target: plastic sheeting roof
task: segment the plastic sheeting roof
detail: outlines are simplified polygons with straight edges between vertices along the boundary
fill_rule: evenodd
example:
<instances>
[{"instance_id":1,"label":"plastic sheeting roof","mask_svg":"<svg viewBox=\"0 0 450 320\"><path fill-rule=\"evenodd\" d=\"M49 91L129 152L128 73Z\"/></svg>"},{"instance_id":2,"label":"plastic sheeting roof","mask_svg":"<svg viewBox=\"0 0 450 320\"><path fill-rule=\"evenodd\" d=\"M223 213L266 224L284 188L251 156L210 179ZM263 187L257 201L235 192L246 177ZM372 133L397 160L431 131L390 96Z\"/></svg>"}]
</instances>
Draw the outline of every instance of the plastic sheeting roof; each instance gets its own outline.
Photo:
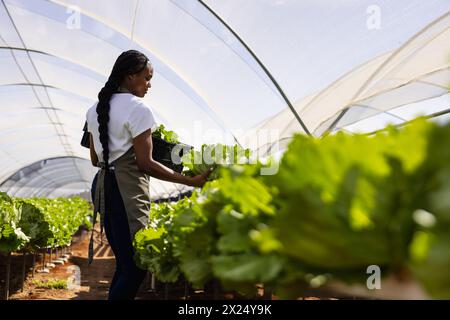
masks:
<instances>
[{"instance_id":1,"label":"plastic sheeting roof","mask_svg":"<svg viewBox=\"0 0 450 320\"><path fill-rule=\"evenodd\" d=\"M446 0L348 0L344 1L326 0L303 1L291 0L207 0L103 0L99 1L73 0L2 0L0 13L0 189L7 191L18 185L16 180L22 171L22 191L48 196L67 195L69 189L83 191L89 189L94 169L90 164L88 151L79 145L86 110L93 104L117 57L123 50L138 49L148 55L155 69L151 92L144 99L156 113L157 121L178 132L182 141L197 147L204 143L238 143L266 154L278 141L282 150L293 133L307 131L318 136L329 130L370 131L390 121L397 123L409 119L418 112L429 114L449 108L449 18L450 2ZM188 188L152 179L152 198L172 196ZM49 161L43 173L28 177L23 169L45 160L62 157L61 161ZM44 181L49 174L55 183L46 185Z\"/></svg>"},{"instance_id":2,"label":"plastic sheeting roof","mask_svg":"<svg viewBox=\"0 0 450 320\"><path fill-rule=\"evenodd\" d=\"M338 79L322 90L299 101L295 104L295 108L300 116L315 135L319 136L326 132L342 129L349 131L365 132L381 128L388 123L398 124L410 120L418 115L430 115L450 108L450 97L449 93L450 81L450 14L446 13L421 30L398 48L375 58L361 65ZM298 129L289 109L283 111L258 126L256 131L276 129L281 130L280 141L288 140ZM262 145L262 149L267 150L267 145Z\"/></svg>"}]
</instances>

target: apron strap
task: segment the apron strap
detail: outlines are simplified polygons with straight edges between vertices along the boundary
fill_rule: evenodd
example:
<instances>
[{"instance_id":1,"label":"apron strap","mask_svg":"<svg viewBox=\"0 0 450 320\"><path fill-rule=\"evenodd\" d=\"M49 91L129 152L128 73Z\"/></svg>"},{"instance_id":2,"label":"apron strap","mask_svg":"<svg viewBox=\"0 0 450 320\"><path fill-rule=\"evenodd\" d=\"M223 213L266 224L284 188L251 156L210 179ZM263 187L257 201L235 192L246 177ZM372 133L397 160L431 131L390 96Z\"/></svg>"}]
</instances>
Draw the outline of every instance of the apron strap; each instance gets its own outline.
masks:
<instances>
[{"instance_id":1,"label":"apron strap","mask_svg":"<svg viewBox=\"0 0 450 320\"><path fill-rule=\"evenodd\" d=\"M94 229L97 218L97 212L100 216L100 237L101 241L100 246L102 246L104 222L105 212L105 184L104 186L106 171L107 169L100 162L101 168L98 173L97 182L95 191L94 208L93 223L91 235L89 244L88 257L88 262L89 266L93 261L94 253Z\"/></svg>"}]
</instances>

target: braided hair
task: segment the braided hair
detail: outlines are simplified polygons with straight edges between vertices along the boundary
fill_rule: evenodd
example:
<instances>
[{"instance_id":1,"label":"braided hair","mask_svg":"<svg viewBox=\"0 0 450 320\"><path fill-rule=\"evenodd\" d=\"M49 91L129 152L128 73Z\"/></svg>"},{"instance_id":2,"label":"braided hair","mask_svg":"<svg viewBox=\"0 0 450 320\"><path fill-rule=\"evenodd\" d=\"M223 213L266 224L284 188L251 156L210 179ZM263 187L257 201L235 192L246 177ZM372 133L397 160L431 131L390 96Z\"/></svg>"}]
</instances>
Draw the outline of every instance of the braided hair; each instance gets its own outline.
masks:
<instances>
[{"instance_id":1,"label":"braided hair","mask_svg":"<svg viewBox=\"0 0 450 320\"><path fill-rule=\"evenodd\" d=\"M125 76L135 74L141 72L146 66L149 60L143 53L135 50L130 50L122 53L117 59L112 69L110 76L104 86L100 91L98 95L98 103L96 109L99 126L100 141L103 149L103 160L106 168L109 168L109 143L108 128L110 105L110 100L113 94L117 92L121 82Z\"/></svg>"}]
</instances>

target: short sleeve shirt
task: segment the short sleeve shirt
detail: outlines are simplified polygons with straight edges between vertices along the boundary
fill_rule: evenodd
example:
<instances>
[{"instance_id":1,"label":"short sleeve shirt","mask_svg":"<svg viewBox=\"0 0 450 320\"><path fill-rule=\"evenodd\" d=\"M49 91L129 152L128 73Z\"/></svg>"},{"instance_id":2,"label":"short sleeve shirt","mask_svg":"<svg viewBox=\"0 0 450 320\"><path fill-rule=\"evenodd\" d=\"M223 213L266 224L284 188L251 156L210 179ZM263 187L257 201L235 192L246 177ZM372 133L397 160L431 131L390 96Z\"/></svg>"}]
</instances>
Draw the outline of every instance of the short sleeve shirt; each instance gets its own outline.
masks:
<instances>
[{"instance_id":1,"label":"short sleeve shirt","mask_svg":"<svg viewBox=\"0 0 450 320\"><path fill-rule=\"evenodd\" d=\"M109 150L109 163L111 163L129 150L133 145L132 139L149 129L155 129L156 125L155 119L151 108L144 103L140 98L128 93L118 93L113 95L110 101L110 108L109 115L110 119L108 123L108 132L109 140L108 144ZM99 159L99 161L103 161L102 148L99 137L97 114L96 109L97 103L87 110L86 117L88 127L88 131L92 134L94 143L94 148Z\"/></svg>"}]
</instances>

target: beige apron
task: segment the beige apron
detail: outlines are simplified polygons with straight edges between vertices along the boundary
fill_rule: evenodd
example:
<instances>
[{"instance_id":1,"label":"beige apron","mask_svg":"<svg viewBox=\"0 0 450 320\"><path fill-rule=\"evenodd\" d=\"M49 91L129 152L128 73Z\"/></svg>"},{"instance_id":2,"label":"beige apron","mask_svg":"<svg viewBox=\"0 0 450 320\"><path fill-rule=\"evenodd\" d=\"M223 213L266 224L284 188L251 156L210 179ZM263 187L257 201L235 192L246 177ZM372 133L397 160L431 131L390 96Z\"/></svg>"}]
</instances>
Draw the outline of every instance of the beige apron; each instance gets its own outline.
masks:
<instances>
[{"instance_id":1,"label":"beige apron","mask_svg":"<svg viewBox=\"0 0 450 320\"><path fill-rule=\"evenodd\" d=\"M136 233L141 229L147 226L149 218L150 204L149 184L150 176L142 172L138 169L133 146L127 152L116 160L112 162L111 167L115 175L120 193L126 210L131 239L133 240ZM104 181L106 170L101 162L102 167L99 171L96 186L94 204L94 226L98 212L100 214L101 232L102 236L104 222L105 206ZM93 236L94 228L93 228L89 245L89 255L88 262L92 264L94 252L93 247Z\"/></svg>"}]
</instances>

